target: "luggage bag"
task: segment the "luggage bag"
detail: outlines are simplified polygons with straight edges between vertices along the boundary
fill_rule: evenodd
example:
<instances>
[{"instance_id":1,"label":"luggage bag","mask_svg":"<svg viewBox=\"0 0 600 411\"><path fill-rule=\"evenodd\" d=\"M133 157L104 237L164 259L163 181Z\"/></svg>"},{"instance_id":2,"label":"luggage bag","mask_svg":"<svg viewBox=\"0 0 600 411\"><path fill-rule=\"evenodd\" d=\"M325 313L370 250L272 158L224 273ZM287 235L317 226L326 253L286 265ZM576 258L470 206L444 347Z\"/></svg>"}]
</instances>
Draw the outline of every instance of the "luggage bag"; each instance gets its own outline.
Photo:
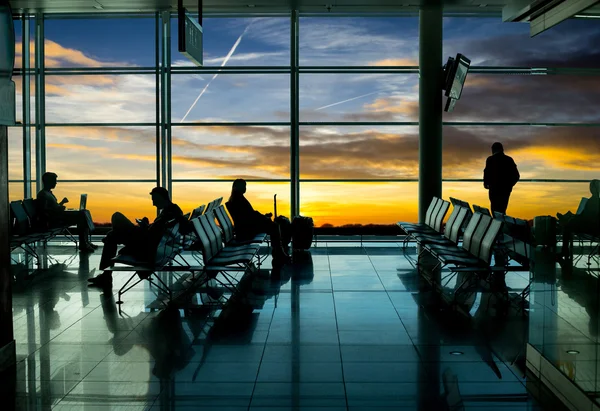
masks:
<instances>
[{"instance_id":1,"label":"luggage bag","mask_svg":"<svg viewBox=\"0 0 600 411\"><path fill-rule=\"evenodd\" d=\"M311 246L313 238L314 230L314 225L312 217L294 216L291 226L292 236L292 248L295 250L308 250Z\"/></svg>"}]
</instances>

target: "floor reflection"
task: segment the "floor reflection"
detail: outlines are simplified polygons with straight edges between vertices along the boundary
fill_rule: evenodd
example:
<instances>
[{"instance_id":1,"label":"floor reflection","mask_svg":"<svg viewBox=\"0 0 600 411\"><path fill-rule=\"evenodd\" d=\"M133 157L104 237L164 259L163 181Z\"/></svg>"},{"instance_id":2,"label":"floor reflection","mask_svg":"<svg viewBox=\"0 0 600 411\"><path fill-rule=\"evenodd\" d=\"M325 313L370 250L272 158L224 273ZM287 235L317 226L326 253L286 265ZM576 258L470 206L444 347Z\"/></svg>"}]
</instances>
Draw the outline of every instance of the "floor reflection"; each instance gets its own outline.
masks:
<instances>
[{"instance_id":1,"label":"floor reflection","mask_svg":"<svg viewBox=\"0 0 600 411\"><path fill-rule=\"evenodd\" d=\"M19 358L12 408L26 410L50 409L65 410L93 409L162 410L191 409L300 409L325 406L328 410L365 409L464 410L494 407L534 410L543 409L528 392L523 371L523 348L528 336L527 316L502 309L501 293L474 293L466 302L470 316L449 311L421 279L395 243L372 246L325 244L294 256L294 262L273 273L269 262L240 279L239 295L228 298L205 288L188 293L188 298L170 305L168 309L154 309L155 291L144 282L128 293L120 314L113 295L127 278L115 275L113 293L89 289L86 283L99 263L99 252L89 255L77 255L72 261L53 265L15 289L13 313ZM71 254L62 247L47 248L58 259ZM164 275L171 285L179 281Z\"/></svg>"}]
</instances>

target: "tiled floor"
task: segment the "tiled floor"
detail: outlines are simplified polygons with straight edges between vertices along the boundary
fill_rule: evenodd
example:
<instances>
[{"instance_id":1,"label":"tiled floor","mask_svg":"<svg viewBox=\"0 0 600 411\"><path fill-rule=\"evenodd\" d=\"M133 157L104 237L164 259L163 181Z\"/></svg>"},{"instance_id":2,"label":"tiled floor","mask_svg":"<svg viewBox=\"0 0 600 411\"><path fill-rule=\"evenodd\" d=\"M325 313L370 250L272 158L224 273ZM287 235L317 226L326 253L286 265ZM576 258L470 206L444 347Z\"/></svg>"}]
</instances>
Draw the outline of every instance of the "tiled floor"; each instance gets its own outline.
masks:
<instances>
[{"instance_id":1,"label":"tiled floor","mask_svg":"<svg viewBox=\"0 0 600 411\"><path fill-rule=\"evenodd\" d=\"M402 254L398 244L320 244L293 266L286 266L278 276L271 276L269 260L247 288L254 310L243 304L232 304L213 312L198 306L202 295L196 294L184 305L174 309L153 311L147 308L156 299L156 291L145 281L127 294L120 316L112 294L88 288L86 279L96 273L101 250L89 256L76 254L71 247L51 247L47 249L61 264L49 264L48 270L14 291L14 324L18 355L16 408L20 410L273 410L481 410L542 410L527 391L522 359L527 333L527 319L521 316L495 317L492 297L479 294L472 299L470 322L441 310L430 292L419 290L422 285L412 263ZM114 294L125 281L123 274L115 274ZM506 281L521 284L524 278L517 276Z\"/></svg>"}]
</instances>

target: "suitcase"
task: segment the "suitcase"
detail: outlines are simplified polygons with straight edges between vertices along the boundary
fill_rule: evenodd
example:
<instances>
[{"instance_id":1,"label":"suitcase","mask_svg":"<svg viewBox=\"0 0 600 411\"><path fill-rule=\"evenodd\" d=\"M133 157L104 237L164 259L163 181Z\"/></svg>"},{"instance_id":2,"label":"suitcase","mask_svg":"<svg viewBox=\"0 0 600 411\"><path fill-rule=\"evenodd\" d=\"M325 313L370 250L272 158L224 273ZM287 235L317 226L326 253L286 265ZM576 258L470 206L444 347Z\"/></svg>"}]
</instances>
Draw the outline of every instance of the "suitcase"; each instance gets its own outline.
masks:
<instances>
[{"instance_id":1,"label":"suitcase","mask_svg":"<svg viewBox=\"0 0 600 411\"><path fill-rule=\"evenodd\" d=\"M538 216L534 218L534 231L535 243L537 246L552 247L556 247L557 220L551 216Z\"/></svg>"},{"instance_id":2,"label":"suitcase","mask_svg":"<svg viewBox=\"0 0 600 411\"><path fill-rule=\"evenodd\" d=\"M308 250L311 246L313 238L314 230L314 226L313 219L310 217L297 216L293 218L291 227L292 233L292 245L293 249L298 250Z\"/></svg>"},{"instance_id":3,"label":"suitcase","mask_svg":"<svg viewBox=\"0 0 600 411\"><path fill-rule=\"evenodd\" d=\"M292 238L292 234L291 223L288 217L282 216L277 216L277 203L276 199L277 195L276 193L274 196L274 222L279 226L281 237L281 243L284 248L288 247L290 243Z\"/></svg>"}]
</instances>

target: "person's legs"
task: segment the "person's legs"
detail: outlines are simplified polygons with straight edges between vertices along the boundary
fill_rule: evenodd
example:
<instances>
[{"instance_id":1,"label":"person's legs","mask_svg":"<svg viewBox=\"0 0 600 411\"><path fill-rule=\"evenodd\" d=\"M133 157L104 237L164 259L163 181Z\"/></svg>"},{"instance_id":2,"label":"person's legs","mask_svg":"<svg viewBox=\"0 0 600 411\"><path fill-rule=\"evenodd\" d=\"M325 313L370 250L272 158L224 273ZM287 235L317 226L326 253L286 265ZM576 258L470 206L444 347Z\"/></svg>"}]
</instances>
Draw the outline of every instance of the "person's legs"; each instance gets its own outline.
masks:
<instances>
[{"instance_id":1,"label":"person's legs","mask_svg":"<svg viewBox=\"0 0 600 411\"><path fill-rule=\"evenodd\" d=\"M507 208L510 196L510 192L501 192L490 189L489 192L489 196L491 208L492 213L497 212L504 214L506 213Z\"/></svg>"},{"instance_id":2,"label":"person's legs","mask_svg":"<svg viewBox=\"0 0 600 411\"><path fill-rule=\"evenodd\" d=\"M103 240L104 245L102 251L102 255L99 267L104 273L88 280L93 284L90 285L105 286L112 285L112 271L105 269L112 265L112 259L117 255L117 249L119 244L129 244L136 236L137 227L121 213L118 212L113 214L111 219L112 229Z\"/></svg>"}]
</instances>

